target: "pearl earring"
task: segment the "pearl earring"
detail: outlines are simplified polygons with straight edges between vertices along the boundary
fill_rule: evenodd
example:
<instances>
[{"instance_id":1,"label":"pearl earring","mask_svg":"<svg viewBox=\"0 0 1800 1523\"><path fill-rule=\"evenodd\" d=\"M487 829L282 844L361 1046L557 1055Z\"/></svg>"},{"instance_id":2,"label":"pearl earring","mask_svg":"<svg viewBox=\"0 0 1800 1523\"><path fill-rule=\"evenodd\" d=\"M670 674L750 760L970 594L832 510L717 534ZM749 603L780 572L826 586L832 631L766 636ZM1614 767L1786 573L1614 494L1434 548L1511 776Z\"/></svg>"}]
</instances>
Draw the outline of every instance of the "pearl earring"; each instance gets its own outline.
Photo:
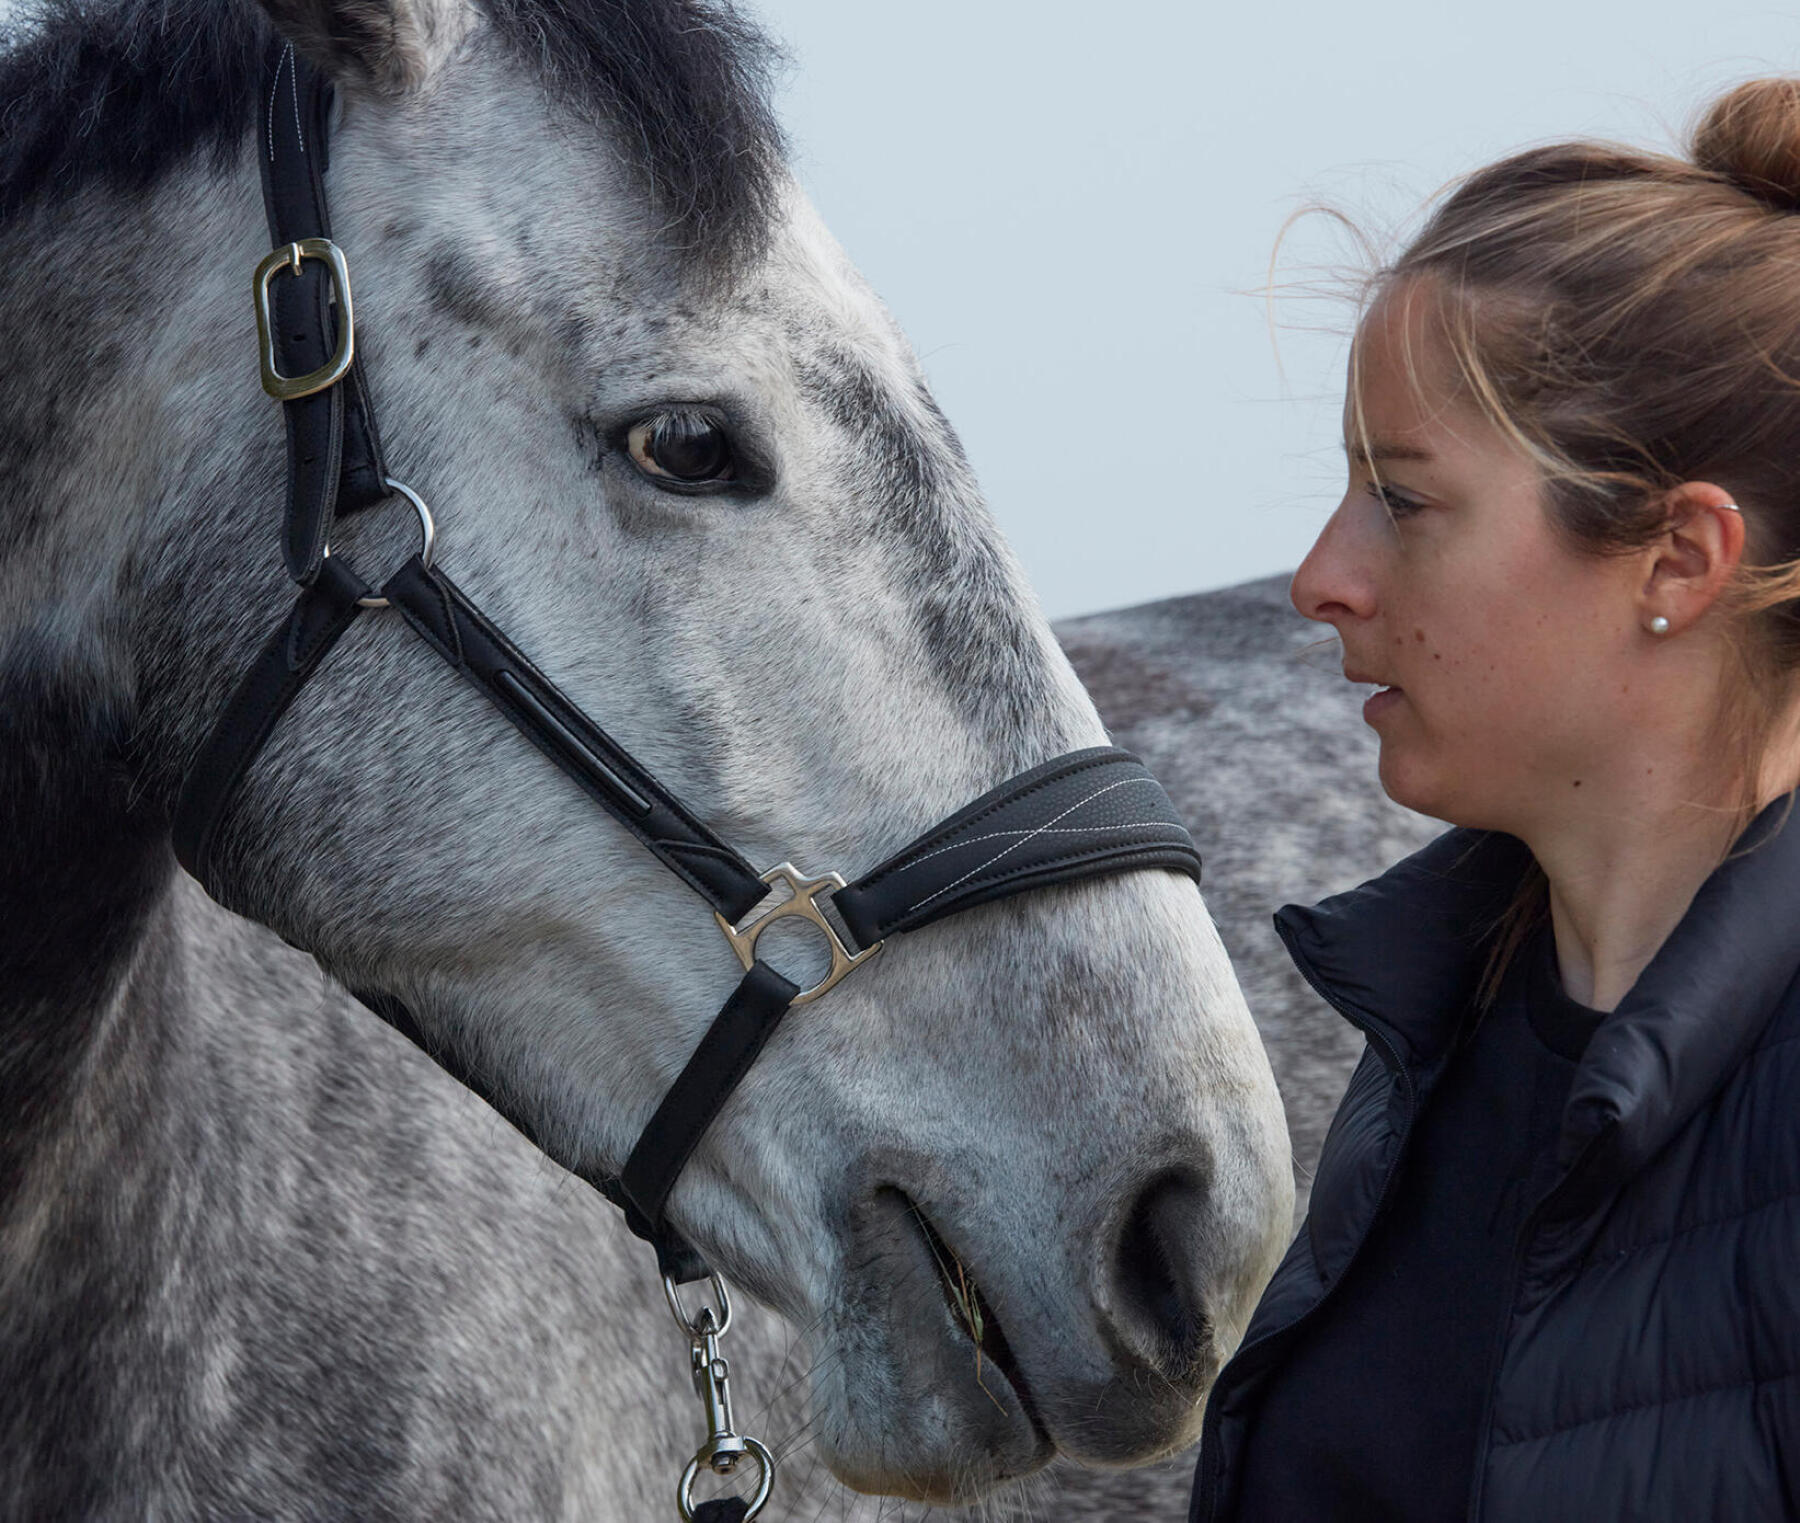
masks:
<instances>
[{"instance_id":1,"label":"pearl earring","mask_svg":"<svg viewBox=\"0 0 1800 1523\"><path fill-rule=\"evenodd\" d=\"M1667 617L1659 614L1652 617L1648 622L1648 628L1651 633L1659 636L1667 633L1670 628L1670 622ZM1721 509L1741 513L1741 509L1735 503L1727 502L1718 505Z\"/></svg>"}]
</instances>

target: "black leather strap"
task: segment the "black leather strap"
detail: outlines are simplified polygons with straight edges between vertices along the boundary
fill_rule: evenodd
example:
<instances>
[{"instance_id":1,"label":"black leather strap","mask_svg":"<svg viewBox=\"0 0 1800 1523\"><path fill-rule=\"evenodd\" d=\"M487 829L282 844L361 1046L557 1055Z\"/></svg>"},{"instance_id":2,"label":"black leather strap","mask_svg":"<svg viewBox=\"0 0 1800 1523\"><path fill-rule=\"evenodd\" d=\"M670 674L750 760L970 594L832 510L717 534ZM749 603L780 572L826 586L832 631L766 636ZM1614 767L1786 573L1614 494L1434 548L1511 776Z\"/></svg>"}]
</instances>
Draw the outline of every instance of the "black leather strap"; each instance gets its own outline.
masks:
<instances>
[{"instance_id":1,"label":"black leather strap","mask_svg":"<svg viewBox=\"0 0 1800 1523\"><path fill-rule=\"evenodd\" d=\"M301 593L231 695L187 773L175 811L172 836L177 859L204 885L210 882L210 852L220 818L281 717L323 659L361 611L356 599L369 591L339 559L325 560L315 581Z\"/></svg>"},{"instance_id":2,"label":"black leather strap","mask_svg":"<svg viewBox=\"0 0 1800 1523\"><path fill-rule=\"evenodd\" d=\"M618 1177L583 1172L583 1176L622 1211L631 1230L654 1247L661 1271L680 1285L703 1279L713 1271L705 1259L664 1217L668 1195L688 1158L773 1033L798 990L784 978L758 962L740 982L652 1117ZM354 991L357 999L501 1115L534 1144L539 1143L534 1128L518 1116L456 1053L428 1042L415 1016L400 1000L379 990Z\"/></svg>"},{"instance_id":3,"label":"black leather strap","mask_svg":"<svg viewBox=\"0 0 1800 1523\"><path fill-rule=\"evenodd\" d=\"M439 655L486 696L504 716L717 911L735 924L770 892L746 860L726 844L554 686L440 570L427 568L414 556L381 590Z\"/></svg>"},{"instance_id":4,"label":"black leather strap","mask_svg":"<svg viewBox=\"0 0 1800 1523\"><path fill-rule=\"evenodd\" d=\"M732 1496L701 1503L694 1508L694 1523L742 1523L748 1512L748 1505L742 1497Z\"/></svg>"},{"instance_id":5,"label":"black leather strap","mask_svg":"<svg viewBox=\"0 0 1800 1523\"><path fill-rule=\"evenodd\" d=\"M281 403L288 437L288 497L281 550L290 577L305 586L317 576L336 513L366 508L386 499L385 468L359 356L346 380L311 396ZM259 128L259 157L270 236L274 247L331 235L322 177L328 165L329 83L287 43L278 41L268 54ZM330 272L321 261L303 260L298 274L279 273L270 284L274 345L280 372L293 377L317 370L329 360L338 335Z\"/></svg>"},{"instance_id":6,"label":"black leather strap","mask_svg":"<svg viewBox=\"0 0 1800 1523\"><path fill-rule=\"evenodd\" d=\"M1144 868L1167 868L1201 880L1201 855L1163 789L1138 758L1122 750L1104 747L1067 754L1006 782L922 836L880 866L832 896L832 903L861 947L978 904L1055 883Z\"/></svg>"},{"instance_id":7,"label":"black leather strap","mask_svg":"<svg viewBox=\"0 0 1800 1523\"><path fill-rule=\"evenodd\" d=\"M759 960L750 968L715 1019L641 1133L609 1197L623 1205L632 1230L655 1245L664 1270L679 1282L703 1276L706 1267L694 1254L691 1262L679 1261L680 1252L693 1253L663 1220L668 1196L684 1165L723 1105L766 1044L801 989Z\"/></svg>"}]
</instances>

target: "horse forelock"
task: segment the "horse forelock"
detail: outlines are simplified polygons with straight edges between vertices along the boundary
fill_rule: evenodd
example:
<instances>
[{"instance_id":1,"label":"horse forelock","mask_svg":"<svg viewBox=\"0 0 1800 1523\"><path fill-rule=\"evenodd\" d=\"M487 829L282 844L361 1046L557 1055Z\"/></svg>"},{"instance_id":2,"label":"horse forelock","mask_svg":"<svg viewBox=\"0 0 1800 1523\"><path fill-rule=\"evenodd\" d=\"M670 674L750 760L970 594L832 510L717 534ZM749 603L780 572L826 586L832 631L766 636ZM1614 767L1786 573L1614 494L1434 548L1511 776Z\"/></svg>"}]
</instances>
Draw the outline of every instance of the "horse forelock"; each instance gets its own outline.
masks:
<instances>
[{"instance_id":1,"label":"horse forelock","mask_svg":"<svg viewBox=\"0 0 1800 1523\"><path fill-rule=\"evenodd\" d=\"M494 39L538 78L558 105L606 134L655 210L664 245L688 266L715 273L732 273L764 246L776 211L785 146L768 98L774 47L725 0L477 0ZM173 170L199 159L228 169L254 125L261 61L275 33L262 11L243 0L28 0L0 17L0 225L33 205L54 203L96 183L124 192L147 192Z\"/></svg>"},{"instance_id":2,"label":"horse forelock","mask_svg":"<svg viewBox=\"0 0 1800 1523\"><path fill-rule=\"evenodd\" d=\"M775 48L726 0L483 0L497 33L526 65L539 69L556 98L601 126L611 125L666 223L664 240L707 265L731 270L763 249L780 201L786 145L768 98Z\"/></svg>"}]
</instances>

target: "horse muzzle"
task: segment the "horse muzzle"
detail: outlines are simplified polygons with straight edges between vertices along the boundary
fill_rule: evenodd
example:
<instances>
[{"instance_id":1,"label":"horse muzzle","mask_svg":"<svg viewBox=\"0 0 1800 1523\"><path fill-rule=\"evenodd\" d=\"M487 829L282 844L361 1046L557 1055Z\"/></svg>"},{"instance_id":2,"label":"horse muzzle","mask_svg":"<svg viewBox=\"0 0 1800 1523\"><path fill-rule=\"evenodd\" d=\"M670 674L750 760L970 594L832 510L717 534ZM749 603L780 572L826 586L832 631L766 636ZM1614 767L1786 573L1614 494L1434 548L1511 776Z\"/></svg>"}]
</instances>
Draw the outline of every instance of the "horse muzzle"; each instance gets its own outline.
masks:
<instances>
[{"instance_id":1,"label":"horse muzzle","mask_svg":"<svg viewBox=\"0 0 1800 1523\"><path fill-rule=\"evenodd\" d=\"M1224 1359L1217 1323L1236 1323L1236 1308L1216 1319L1210 1298L1233 1293L1208 1266L1218 1234L1202 1170L1160 1168L1098 1213L1092 1227L1035 1252L1018 1250L1016 1234L1006 1233L999 1244L964 1211L932 1208L899 1187L879 1187L853 1215L847 1281L854 1289L816 1355L814 1400L825 1457L839 1476L856 1488L939 1504L967 1502L1045 1465L1059 1452L1084 1464L1116 1468L1144 1463L1182 1447L1197 1435L1203 1399Z\"/></svg>"}]
</instances>

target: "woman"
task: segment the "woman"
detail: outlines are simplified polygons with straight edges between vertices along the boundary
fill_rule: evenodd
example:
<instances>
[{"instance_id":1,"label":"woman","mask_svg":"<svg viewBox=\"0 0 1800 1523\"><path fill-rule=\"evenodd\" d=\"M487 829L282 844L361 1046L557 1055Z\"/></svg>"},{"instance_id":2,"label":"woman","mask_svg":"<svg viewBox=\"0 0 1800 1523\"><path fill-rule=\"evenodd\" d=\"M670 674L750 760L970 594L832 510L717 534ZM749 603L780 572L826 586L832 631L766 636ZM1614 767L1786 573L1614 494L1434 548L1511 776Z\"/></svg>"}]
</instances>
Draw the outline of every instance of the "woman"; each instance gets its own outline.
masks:
<instances>
[{"instance_id":1,"label":"woman","mask_svg":"<svg viewBox=\"0 0 1800 1523\"><path fill-rule=\"evenodd\" d=\"M1800 821L1788 822L1800 756L1800 83L1763 80L1720 100L1696 135L1691 162L1581 143L1530 151L1474 175L1380 279L1354 345L1346 411L1350 488L1293 582L1295 606L1339 633L1347 678L1382 685L1365 706L1390 796L1459 827L1375 881L1276 923L1303 973L1369 1040L1321 1155L1308 1219L1211 1398L1193 1508L1201 1523L1800 1520Z\"/></svg>"}]
</instances>

